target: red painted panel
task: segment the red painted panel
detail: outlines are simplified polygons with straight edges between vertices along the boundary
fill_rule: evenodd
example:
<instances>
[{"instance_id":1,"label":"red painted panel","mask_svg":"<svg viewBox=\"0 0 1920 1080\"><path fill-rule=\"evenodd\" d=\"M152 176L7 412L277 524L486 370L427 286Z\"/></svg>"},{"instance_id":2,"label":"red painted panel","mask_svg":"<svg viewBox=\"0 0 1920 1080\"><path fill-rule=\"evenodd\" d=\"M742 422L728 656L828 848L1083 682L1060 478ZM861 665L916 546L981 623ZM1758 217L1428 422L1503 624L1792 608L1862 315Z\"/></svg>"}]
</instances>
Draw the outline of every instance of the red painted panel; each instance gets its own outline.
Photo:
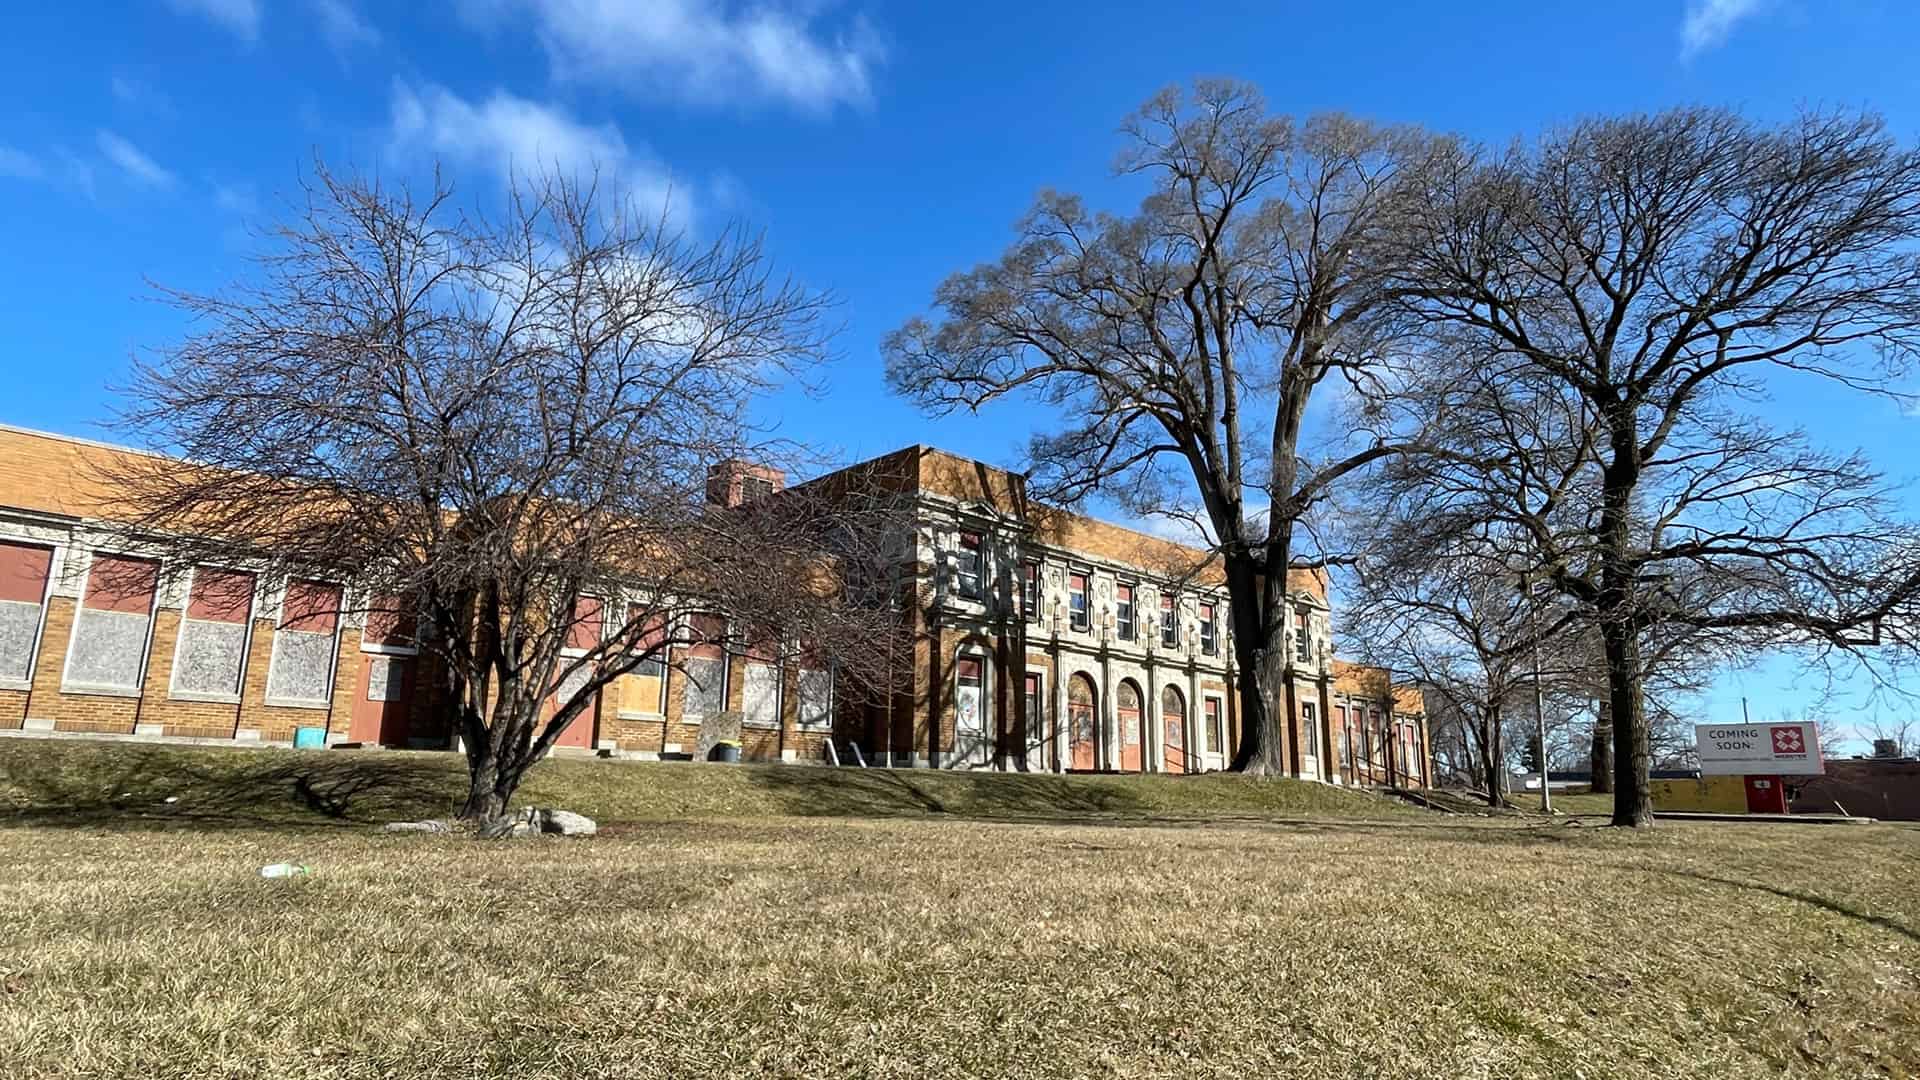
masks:
<instances>
[{"instance_id":1,"label":"red painted panel","mask_svg":"<svg viewBox=\"0 0 1920 1080\"><path fill-rule=\"evenodd\" d=\"M372 599L368 606L362 640L368 643L413 646L416 633L416 618L411 605L406 599L394 596L379 596Z\"/></svg>"},{"instance_id":2,"label":"red painted panel","mask_svg":"<svg viewBox=\"0 0 1920 1080\"><path fill-rule=\"evenodd\" d=\"M282 615L282 628L296 631L314 633L332 633L336 626L341 597L340 586L318 582L294 580L288 583Z\"/></svg>"},{"instance_id":3,"label":"red painted panel","mask_svg":"<svg viewBox=\"0 0 1920 1080\"><path fill-rule=\"evenodd\" d=\"M90 609L145 614L150 612L158 578L158 565L156 561L109 554L94 554L88 578L84 603Z\"/></svg>"},{"instance_id":4,"label":"red painted panel","mask_svg":"<svg viewBox=\"0 0 1920 1080\"><path fill-rule=\"evenodd\" d=\"M598 597L582 596L576 599L573 610L572 622L568 630L566 647L570 649L591 650L599 645L603 630L603 603Z\"/></svg>"},{"instance_id":5,"label":"red painted panel","mask_svg":"<svg viewBox=\"0 0 1920 1080\"><path fill-rule=\"evenodd\" d=\"M0 542L0 601L12 601L42 604L51 563L52 549L9 542Z\"/></svg>"},{"instance_id":6,"label":"red painted panel","mask_svg":"<svg viewBox=\"0 0 1920 1080\"><path fill-rule=\"evenodd\" d=\"M690 636L693 643L687 649L689 656L717 659L722 657L727 622L723 616L712 613L697 613L691 616Z\"/></svg>"},{"instance_id":7,"label":"red painted panel","mask_svg":"<svg viewBox=\"0 0 1920 1080\"><path fill-rule=\"evenodd\" d=\"M201 621L243 623L248 619L254 592L254 575L244 572L203 567L198 567L193 571L187 613L188 618Z\"/></svg>"}]
</instances>

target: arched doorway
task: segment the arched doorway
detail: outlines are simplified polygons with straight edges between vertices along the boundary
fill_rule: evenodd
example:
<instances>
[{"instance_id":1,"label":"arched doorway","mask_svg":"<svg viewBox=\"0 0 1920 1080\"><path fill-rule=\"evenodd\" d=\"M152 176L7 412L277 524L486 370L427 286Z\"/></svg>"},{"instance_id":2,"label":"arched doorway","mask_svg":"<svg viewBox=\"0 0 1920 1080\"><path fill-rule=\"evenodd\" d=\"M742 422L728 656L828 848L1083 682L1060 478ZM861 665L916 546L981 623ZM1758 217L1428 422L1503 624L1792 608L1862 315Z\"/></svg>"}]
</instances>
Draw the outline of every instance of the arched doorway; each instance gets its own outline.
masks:
<instances>
[{"instance_id":1,"label":"arched doorway","mask_svg":"<svg viewBox=\"0 0 1920 1080\"><path fill-rule=\"evenodd\" d=\"M1187 753L1187 720L1185 699L1177 687L1169 685L1162 690L1162 706L1165 770L1170 773L1185 773L1190 771Z\"/></svg>"},{"instance_id":2,"label":"arched doorway","mask_svg":"<svg viewBox=\"0 0 1920 1080\"><path fill-rule=\"evenodd\" d=\"M1076 674L1069 680L1067 696L1067 719L1070 742L1070 768L1077 770L1091 770L1096 768L1096 704L1094 684L1085 674Z\"/></svg>"},{"instance_id":3,"label":"arched doorway","mask_svg":"<svg viewBox=\"0 0 1920 1080\"><path fill-rule=\"evenodd\" d=\"M1131 680L1122 680L1116 692L1116 707L1120 750L1119 767L1122 772L1142 772L1143 718L1141 696L1138 686Z\"/></svg>"}]
</instances>

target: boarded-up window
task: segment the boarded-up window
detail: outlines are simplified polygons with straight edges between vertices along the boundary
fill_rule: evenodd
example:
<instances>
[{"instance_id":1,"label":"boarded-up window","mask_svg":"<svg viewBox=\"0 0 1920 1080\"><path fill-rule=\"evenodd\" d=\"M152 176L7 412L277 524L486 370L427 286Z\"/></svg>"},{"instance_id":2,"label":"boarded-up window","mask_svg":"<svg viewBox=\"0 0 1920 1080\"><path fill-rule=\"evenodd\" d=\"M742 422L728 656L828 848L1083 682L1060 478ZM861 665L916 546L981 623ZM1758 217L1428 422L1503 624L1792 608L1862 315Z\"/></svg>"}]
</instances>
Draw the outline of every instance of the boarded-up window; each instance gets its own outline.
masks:
<instances>
[{"instance_id":1,"label":"boarded-up window","mask_svg":"<svg viewBox=\"0 0 1920 1080\"><path fill-rule=\"evenodd\" d=\"M742 690L742 723L760 727L779 727L779 671L773 664L749 662L744 665L744 678Z\"/></svg>"},{"instance_id":2,"label":"boarded-up window","mask_svg":"<svg viewBox=\"0 0 1920 1080\"><path fill-rule=\"evenodd\" d=\"M65 681L75 686L136 691L142 686L152 605L158 578L158 565L155 561L96 553L93 559L81 608L77 613Z\"/></svg>"},{"instance_id":3,"label":"boarded-up window","mask_svg":"<svg viewBox=\"0 0 1920 1080\"><path fill-rule=\"evenodd\" d=\"M683 704L683 720L692 723L725 710L726 664L724 647L726 631L725 617L714 613L696 613L689 618L689 643L682 666L687 682Z\"/></svg>"},{"instance_id":4,"label":"boarded-up window","mask_svg":"<svg viewBox=\"0 0 1920 1080\"><path fill-rule=\"evenodd\" d=\"M1222 703L1219 698L1208 697L1204 699L1205 722L1204 727L1208 744L1206 748L1209 752L1222 753L1225 749L1225 734L1223 724Z\"/></svg>"},{"instance_id":5,"label":"boarded-up window","mask_svg":"<svg viewBox=\"0 0 1920 1080\"><path fill-rule=\"evenodd\" d=\"M683 662L684 683L683 721L693 723L723 711L725 697L724 660L689 655Z\"/></svg>"},{"instance_id":6,"label":"boarded-up window","mask_svg":"<svg viewBox=\"0 0 1920 1080\"><path fill-rule=\"evenodd\" d=\"M1140 692L1132 680L1122 680L1115 696L1117 718L1123 743L1127 746L1138 746L1141 742L1141 725L1142 721Z\"/></svg>"},{"instance_id":7,"label":"boarded-up window","mask_svg":"<svg viewBox=\"0 0 1920 1080\"><path fill-rule=\"evenodd\" d=\"M401 700L404 682L404 665L407 658L378 654L368 654L365 658L368 668L366 700L373 702L388 702Z\"/></svg>"},{"instance_id":8,"label":"boarded-up window","mask_svg":"<svg viewBox=\"0 0 1920 1080\"><path fill-rule=\"evenodd\" d=\"M187 607L181 625L174 663L172 687L176 693L232 698L239 694L255 582L253 574L210 568L195 568L192 576Z\"/></svg>"},{"instance_id":9,"label":"boarded-up window","mask_svg":"<svg viewBox=\"0 0 1920 1080\"><path fill-rule=\"evenodd\" d=\"M558 662L558 667L564 674L558 683L552 698L552 703L555 710L566 707L583 690L594 675L595 668L593 664L577 663L577 657L562 657Z\"/></svg>"},{"instance_id":10,"label":"boarded-up window","mask_svg":"<svg viewBox=\"0 0 1920 1080\"><path fill-rule=\"evenodd\" d=\"M336 631L341 594L339 586L307 581L288 582L281 623L275 634L267 684L269 702L324 706L331 696Z\"/></svg>"},{"instance_id":11,"label":"boarded-up window","mask_svg":"<svg viewBox=\"0 0 1920 1080\"><path fill-rule=\"evenodd\" d=\"M969 733L982 733L985 729L983 690L983 662L976 658L960 657L956 665L956 726L959 731Z\"/></svg>"},{"instance_id":12,"label":"boarded-up window","mask_svg":"<svg viewBox=\"0 0 1920 1080\"><path fill-rule=\"evenodd\" d=\"M649 615L645 606L636 604L629 607L628 624L640 627L629 654L654 655L642 661L622 679L620 707L623 711L653 714L663 711L664 657L662 649L667 637L664 616L658 613Z\"/></svg>"},{"instance_id":13,"label":"boarded-up window","mask_svg":"<svg viewBox=\"0 0 1920 1080\"><path fill-rule=\"evenodd\" d=\"M802 667L798 673L798 704L799 722L802 727L813 728L829 726L831 722L832 694L834 681L831 667Z\"/></svg>"},{"instance_id":14,"label":"boarded-up window","mask_svg":"<svg viewBox=\"0 0 1920 1080\"><path fill-rule=\"evenodd\" d=\"M0 680L23 682L29 678L43 611L43 604L52 555L51 548L0 541Z\"/></svg>"}]
</instances>

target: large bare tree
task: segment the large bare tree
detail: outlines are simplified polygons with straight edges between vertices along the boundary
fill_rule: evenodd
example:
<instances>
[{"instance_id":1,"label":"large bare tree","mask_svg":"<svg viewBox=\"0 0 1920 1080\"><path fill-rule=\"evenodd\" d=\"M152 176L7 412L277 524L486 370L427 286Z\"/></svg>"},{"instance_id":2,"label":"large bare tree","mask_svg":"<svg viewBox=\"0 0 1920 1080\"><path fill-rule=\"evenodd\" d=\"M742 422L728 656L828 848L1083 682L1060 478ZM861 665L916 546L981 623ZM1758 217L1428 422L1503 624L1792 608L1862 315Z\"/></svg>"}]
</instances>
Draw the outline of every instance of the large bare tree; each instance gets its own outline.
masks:
<instances>
[{"instance_id":1,"label":"large bare tree","mask_svg":"<svg viewBox=\"0 0 1920 1080\"><path fill-rule=\"evenodd\" d=\"M856 500L843 491L830 504L793 491L727 508L708 498L712 465L781 454L749 417L756 396L806 372L824 356L823 297L773 276L756 240L735 232L698 244L585 185L554 179L523 186L494 218L461 211L439 179L425 196L320 169L252 274L220 294L165 294L197 322L191 337L135 366L124 424L151 445L187 459L136 459L115 469L125 527L181 567L207 562L253 567L269 578L322 576L347 583L341 608L408 625L445 675L439 694L463 743L472 783L461 817L498 821L526 772L611 682L644 662L672 662L695 640L786 656L807 648L856 664L887 619L850 601L839 582L862 572Z\"/></svg>"},{"instance_id":2,"label":"large bare tree","mask_svg":"<svg viewBox=\"0 0 1920 1080\"><path fill-rule=\"evenodd\" d=\"M1579 123L1498 155L1463 154L1431 183L1399 259L1405 295L1428 326L1436 394L1453 394L1448 456L1428 457L1422 466L1445 499L1466 503L1528 547L1523 561L1591 617L1603 641L1615 750L1616 825L1651 825L1649 728L1644 691L1649 635L1674 626L1746 648L1785 644L1858 653L1876 643L1912 642L1920 544L1867 460L1815 450L1797 429L1758 416L1749 403L1782 380L1813 379L1872 393L1896 389L1920 336L1920 154L1895 142L1873 116L1810 113L1770 127L1719 110L1682 111Z\"/></svg>"},{"instance_id":3,"label":"large bare tree","mask_svg":"<svg viewBox=\"0 0 1920 1080\"><path fill-rule=\"evenodd\" d=\"M1076 196L1045 191L1017 228L1017 239L997 260L949 277L937 290L938 319L911 319L883 343L889 381L897 391L936 413L980 408L1003 398L1028 394L1051 408L1055 418L1029 447L1035 495L1071 504L1098 492L1136 512L1186 517L1214 540L1228 580L1243 725L1233 767L1257 774L1287 772L1292 652L1284 647L1289 569L1324 561L1321 551L1296 551L1296 527L1341 479L1403 449L1405 431L1386 424L1313 452L1304 442L1311 401L1333 381L1375 391L1374 371L1392 336L1382 257L1408 191L1417 188L1436 143L1420 132L1326 114L1301 121L1270 114L1256 89L1234 82L1205 80L1186 93L1169 88L1128 118L1117 172L1146 181L1149 191L1133 214L1097 213Z\"/></svg>"}]
</instances>

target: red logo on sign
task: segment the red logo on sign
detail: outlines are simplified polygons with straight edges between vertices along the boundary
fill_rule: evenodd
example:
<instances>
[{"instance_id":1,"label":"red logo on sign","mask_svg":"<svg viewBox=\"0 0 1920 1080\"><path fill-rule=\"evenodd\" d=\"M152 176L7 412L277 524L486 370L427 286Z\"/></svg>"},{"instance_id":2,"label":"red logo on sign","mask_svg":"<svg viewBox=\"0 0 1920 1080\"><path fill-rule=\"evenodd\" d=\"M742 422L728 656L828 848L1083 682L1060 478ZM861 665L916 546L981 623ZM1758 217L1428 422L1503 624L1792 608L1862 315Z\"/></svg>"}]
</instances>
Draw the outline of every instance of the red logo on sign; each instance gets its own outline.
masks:
<instances>
[{"instance_id":1,"label":"red logo on sign","mask_svg":"<svg viewBox=\"0 0 1920 1080\"><path fill-rule=\"evenodd\" d=\"M1773 752L1777 755L1803 755L1807 752L1802 731L1798 726L1775 726L1770 729Z\"/></svg>"}]
</instances>

